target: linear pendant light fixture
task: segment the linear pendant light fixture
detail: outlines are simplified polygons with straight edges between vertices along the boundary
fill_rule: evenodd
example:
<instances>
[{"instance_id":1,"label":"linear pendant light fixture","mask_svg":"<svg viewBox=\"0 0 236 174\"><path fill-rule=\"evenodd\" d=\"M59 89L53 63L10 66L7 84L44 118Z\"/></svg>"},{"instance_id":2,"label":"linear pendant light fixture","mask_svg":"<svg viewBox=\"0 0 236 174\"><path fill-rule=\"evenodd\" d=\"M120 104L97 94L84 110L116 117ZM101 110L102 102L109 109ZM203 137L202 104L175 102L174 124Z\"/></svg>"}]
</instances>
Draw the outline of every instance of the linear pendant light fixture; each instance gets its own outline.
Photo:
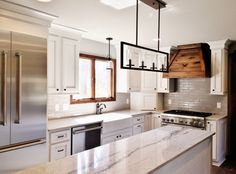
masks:
<instances>
[{"instance_id":1,"label":"linear pendant light fixture","mask_svg":"<svg viewBox=\"0 0 236 174\"><path fill-rule=\"evenodd\" d=\"M139 7L138 9L139 0L137 0L136 7L136 44L127 43L122 41L121 44L121 69L137 70L146 71L160 72L164 72L168 73L169 71L168 60L169 62L169 54L165 52L160 51L160 12L161 8L165 8L166 7L166 3L164 1L160 0L140 0L145 4L150 6L155 9L158 10L158 49L156 50L138 45L138 19Z\"/></svg>"}]
</instances>

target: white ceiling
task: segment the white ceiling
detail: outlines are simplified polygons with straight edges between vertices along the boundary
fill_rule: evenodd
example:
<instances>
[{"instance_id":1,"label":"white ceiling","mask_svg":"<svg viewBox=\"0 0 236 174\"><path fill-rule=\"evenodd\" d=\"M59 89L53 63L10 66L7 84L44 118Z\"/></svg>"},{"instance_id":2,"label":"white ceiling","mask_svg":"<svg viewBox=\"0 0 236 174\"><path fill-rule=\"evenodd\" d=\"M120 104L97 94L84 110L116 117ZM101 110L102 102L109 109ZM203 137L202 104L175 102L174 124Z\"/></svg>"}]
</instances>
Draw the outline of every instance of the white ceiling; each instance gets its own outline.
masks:
<instances>
[{"instance_id":1,"label":"white ceiling","mask_svg":"<svg viewBox=\"0 0 236 174\"><path fill-rule=\"evenodd\" d=\"M165 0L168 4L167 8L163 9L161 13L162 17L162 21L161 42L162 46L166 46L197 42L204 42L212 40L231 39L236 39L236 34L235 30L236 26L236 13L235 9L236 5L236 0ZM100 3L100 0L53 0L52 2L48 3L37 2L36 0L9 0L11 1L35 8L39 10L54 14L60 17L54 22L57 23L88 31L83 36L96 40L106 42L105 38L109 36L115 37L116 41L122 40L124 41L135 42L135 7L131 7L119 10ZM139 36L140 44L146 46L156 47L157 43L152 39L156 38L157 32L157 12L140 2L140 31Z\"/></svg>"}]
</instances>

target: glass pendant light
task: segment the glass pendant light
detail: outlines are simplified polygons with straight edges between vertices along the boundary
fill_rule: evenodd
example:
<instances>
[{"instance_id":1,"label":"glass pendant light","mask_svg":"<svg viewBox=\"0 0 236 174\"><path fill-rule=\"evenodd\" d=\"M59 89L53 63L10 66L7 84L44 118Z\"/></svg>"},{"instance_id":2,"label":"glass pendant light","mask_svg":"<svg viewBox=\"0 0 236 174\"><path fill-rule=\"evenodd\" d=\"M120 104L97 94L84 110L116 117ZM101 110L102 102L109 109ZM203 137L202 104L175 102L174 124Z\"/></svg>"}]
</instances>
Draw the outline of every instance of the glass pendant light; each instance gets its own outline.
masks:
<instances>
[{"instance_id":1,"label":"glass pendant light","mask_svg":"<svg viewBox=\"0 0 236 174\"><path fill-rule=\"evenodd\" d=\"M113 41L113 38L109 37L105 39L108 40L108 58L107 65L106 69L108 70L112 70L113 68L113 63L111 59L110 50L110 43L112 39Z\"/></svg>"}]
</instances>

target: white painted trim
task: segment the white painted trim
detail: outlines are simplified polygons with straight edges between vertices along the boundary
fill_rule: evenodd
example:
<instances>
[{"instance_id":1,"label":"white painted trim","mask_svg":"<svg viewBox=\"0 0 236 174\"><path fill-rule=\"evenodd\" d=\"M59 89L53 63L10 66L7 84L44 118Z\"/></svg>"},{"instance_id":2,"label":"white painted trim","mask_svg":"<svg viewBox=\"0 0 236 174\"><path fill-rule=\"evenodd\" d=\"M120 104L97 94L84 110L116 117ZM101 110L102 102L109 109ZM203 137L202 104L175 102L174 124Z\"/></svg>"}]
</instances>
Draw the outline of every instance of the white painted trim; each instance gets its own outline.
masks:
<instances>
[{"instance_id":1,"label":"white painted trim","mask_svg":"<svg viewBox=\"0 0 236 174\"><path fill-rule=\"evenodd\" d=\"M82 32L78 30L74 29L70 28L72 27L61 26L56 24L52 24L50 28L49 27L49 31L50 35L55 35L60 37L64 37L80 41L81 40L81 36Z\"/></svg>"},{"instance_id":2,"label":"white painted trim","mask_svg":"<svg viewBox=\"0 0 236 174\"><path fill-rule=\"evenodd\" d=\"M206 42L210 45L210 49L228 49L229 45L231 42L231 40L227 39L223 40L215 41L212 41Z\"/></svg>"},{"instance_id":3,"label":"white painted trim","mask_svg":"<svg viewBox=\"0 0 236 174\"><path fill-rule=\"evenodd\" d=\"M52 21L57 18L57 16L40 11L29 7L18 4L5 0L1 0L0 3L0 16L3 17L11 18L12 19L21 21L33 24L41 25L44 26L49 27Z\"/></svg>"}]
</instances>

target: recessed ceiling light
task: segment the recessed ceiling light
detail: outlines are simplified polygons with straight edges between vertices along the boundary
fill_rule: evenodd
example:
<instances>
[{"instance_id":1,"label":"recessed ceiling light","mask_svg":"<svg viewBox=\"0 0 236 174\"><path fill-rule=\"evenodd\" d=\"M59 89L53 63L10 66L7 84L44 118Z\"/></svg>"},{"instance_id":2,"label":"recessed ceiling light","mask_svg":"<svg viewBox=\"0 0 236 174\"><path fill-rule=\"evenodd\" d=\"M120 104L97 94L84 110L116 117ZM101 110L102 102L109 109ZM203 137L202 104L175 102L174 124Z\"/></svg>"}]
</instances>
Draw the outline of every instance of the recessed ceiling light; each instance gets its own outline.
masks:
<instances>
[{"instance_id":1,"label":"recessed ceiling light","mask_svg":"<svg viewBox=\"0 0 236 174\"><path fill-rule=\"evenodd\" d=\"M36 1L43 2L51 2L53 0L38 0Z\"/></svg>"},{"instance_id":2,"label":"recessed ceiling light","mask_svg":"<svg viewBox=\"0 0 236 174\"><path fill-rule=\"evenodd\" d=\"M136 5L136 0L100 0L100 2L111 7L116 9L119 10L123 9Z\"/></svg>"}]
</instances>

